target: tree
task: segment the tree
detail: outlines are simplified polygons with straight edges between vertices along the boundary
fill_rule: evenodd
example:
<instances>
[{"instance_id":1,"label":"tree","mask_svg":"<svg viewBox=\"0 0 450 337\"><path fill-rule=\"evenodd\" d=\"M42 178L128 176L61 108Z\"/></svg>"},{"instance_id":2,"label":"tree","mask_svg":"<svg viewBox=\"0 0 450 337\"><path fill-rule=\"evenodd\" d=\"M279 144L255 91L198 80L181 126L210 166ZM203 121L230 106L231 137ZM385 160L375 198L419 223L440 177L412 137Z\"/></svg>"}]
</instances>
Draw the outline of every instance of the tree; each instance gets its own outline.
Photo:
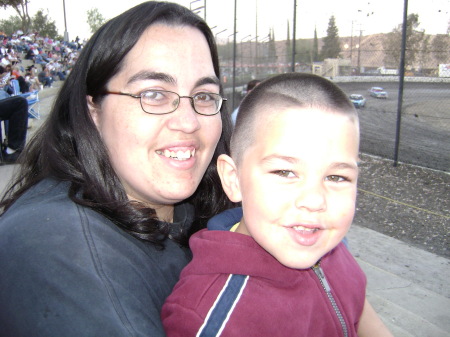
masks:
<instances>
[{"instance_id":1,"label":"tree","mask_svg":"<svg viewBox=\"0 0 450 337\"><path fill-rule=\"evenodd\" d=\"M28 9L27 5L29 2L29 0L0 0L0 7L1 7L5 9L9 7L12 7L18 14L21 21L21 30L25 32L28 32L30 27L31 21L28 11Z\"/></svg>"},{"instance_id":2,"label":"tree","mask_svg":"<svg viewBox=\"0 0 450 337\"><path fill-rule=\"evenodd\" d=\"M10 16L8 19L4 20L0 20L0 31L2 31L6 33L6 34L10 36L14 33L19 30L22 30L22 23L21 19L17 16Z\"/></svg>"},{"instance_id":3,"label":"tree","mask_svg":"<svg viewBox=\"0 0 450 337\"><path fill-rule=\"evenodd\" d=\"M41 8L35 15L34 17L30 19L29 29L38 32L41 36L48 37L54 39L58 38L58 34L55 22L49 18L48 14L44 14L43 10ZM22 28L22 21L19 16L10 16L10 18L6 20L0 20L0 30L4 31L7 35L11 35L18 30Z\"/></svg>"},{"instance_id":4,"label":"tree","mask_svg":"<svg viewBox=\"0 0 450 337\"><path fill-rule=\"evenodd\" d=\"M290 25L288 20L287 23L287 36L285 50L286 50L285 61L286 59L285 63L288 64L292 61L292 56L293 46L291 42L290 35Z\"/></svg>"},{"instance_id":5,"label":"tree","mask_svg":"<svg viewBox=\"0 0 450 337\"><path fill-rule=\"evenodd\" d=\"M269 63L276 63L278 58L277 54L276 47L274 32L273 28L269 30L268 52L267 56L268 62Z\"/></svg>"},{"instance_id":6,"label":"tree","mask_svg":"<svg viewBox=\"0 0 450 337\"><path fill-rule=\"evenodd\" d=\"M426 50L428 46L424 30L419 30L419 15L412 13L407 17L406 39L405 62L405 68L412 68L423 62L417 62L417 57L420 56L422 50ZM383 46L385 50L385 63L387 67L393 67L397 68L400 63L400 59L402 42L402 24L400 24L392 30L392 32L388 33L383 41Z\"/></svg>"},{"instance_id":7,"label":"tree","mask_svg":"<svg viewBox=\"0 0 450 337\"><path fill-rule=\"evenodd\" d=\"M314 38L313 43L311 60L312 62L316 62L319 61L319 53L318 40L317 33L317 29L315 26L314 34Z\"/></svg>"},{"instance_id":8,"label":"tree","mask_svg":"<svg viewBox=\"0 0 450 337\"><path fill-rule=\"evenodd\" d=\"M102 15L97 8L93 8L87 11L87 23L89 24L91 33L94 33L104 24L106 20L105 19Z\"/></svg>"},{"instance_id":9,"label":"tree","mask_svg":"<svg viewBox=\"0 0 450 337\"><path fill-rule=\"evenodd\" d=\"M53 39L57 38L58 33L57 30L56 26L55 21L52 21L48 16L48 14L44 14L43 10L41 9L40 8L32 19L31 26L33 30L34 31L38 32L40 36L52 38Z\"/></svg>"},{"instance_id":10,"label":"tree","mask_svg":"<svg viewBox=\"0 0 450 337\"><path fill-rule=\"evenodd\" d=\"M308 63L308 65L311 61L311 56L312 52L311 47L311 43L309 39L297 39L296 42L296 55L295 59L297 63Z\"/></svg>"},{"instance_id":11,"label":"tree","mask_svg":"<svg viewBox=\"0 0 450 337\"><path fill-rule=\"evenodd\" d=\"M337 58L341 51L340 42L338 33L338 29L336 25L335 18L334 16L331 16L329 20L327 31L327 36L323 40L324 43L321 50L321 59L332 58Z\"/></svg>"},{"instance_id":12,"label":"tree","mask_svg":"<svg viewBox=\"0 0 450 337\"><path fill-rule=\"evenodd\" d=\"M449 63L450 59L448 51L450 50L450 37L446 34L439 34L434 37L434 38L431 44L432 53L434 57L438 63Z\"/></svg>"}]
</instances>

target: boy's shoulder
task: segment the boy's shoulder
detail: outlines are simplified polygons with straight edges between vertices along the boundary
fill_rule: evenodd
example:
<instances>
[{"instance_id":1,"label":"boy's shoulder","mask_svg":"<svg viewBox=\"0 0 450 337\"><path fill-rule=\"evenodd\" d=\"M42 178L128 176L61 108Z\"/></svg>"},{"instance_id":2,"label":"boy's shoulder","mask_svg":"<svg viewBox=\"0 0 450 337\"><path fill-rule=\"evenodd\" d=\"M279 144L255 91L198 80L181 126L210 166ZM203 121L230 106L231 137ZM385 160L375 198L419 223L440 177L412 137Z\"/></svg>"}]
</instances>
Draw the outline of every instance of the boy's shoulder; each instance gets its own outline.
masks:
<instances>
[{"instance_id":1,"label":"boy's shoulder","mask_svg":"<svg viewBox=\"0 0 450 337\"><path fill-rule=\"evenodd\" d=\"M240 221L242 217L243 213L241 207L237 207L235 208L229 209L213 217L208 221L207 226L208 230L215 230L230 231L231 227Z\"/></svg>"}]
</instances>

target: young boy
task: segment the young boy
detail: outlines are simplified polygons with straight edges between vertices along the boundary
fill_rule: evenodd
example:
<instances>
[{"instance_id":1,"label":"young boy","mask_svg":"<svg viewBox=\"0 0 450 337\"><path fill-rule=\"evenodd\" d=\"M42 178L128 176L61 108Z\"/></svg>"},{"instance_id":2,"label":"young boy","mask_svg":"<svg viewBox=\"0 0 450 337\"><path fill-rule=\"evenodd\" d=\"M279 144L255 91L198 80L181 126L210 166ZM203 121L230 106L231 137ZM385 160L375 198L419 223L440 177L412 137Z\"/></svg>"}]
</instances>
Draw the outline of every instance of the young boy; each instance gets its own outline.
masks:
<instances>
[{"instance_id":1,"label":"young boy","mask_svg":"<svg viewBox=\"0 0 450 337\"><path fill-rule=\"evenodd\" d=\"M350 227L355 210L358 172L359 126L356 110L343 92L328 80L315 75L292 73L277 76L263 82L243 100L231 144L231 156L220 155L217 165L224 190L233 202L242 202L243 217L236 225L226 213L218 217L224 221L221 230L203 230L193 236L190 243L194 259L183 271L179 282L163 307L162 316L167 336L392 336L365 299L366 278L363 272L342 242Z\"/></svg>"}]
</instances>

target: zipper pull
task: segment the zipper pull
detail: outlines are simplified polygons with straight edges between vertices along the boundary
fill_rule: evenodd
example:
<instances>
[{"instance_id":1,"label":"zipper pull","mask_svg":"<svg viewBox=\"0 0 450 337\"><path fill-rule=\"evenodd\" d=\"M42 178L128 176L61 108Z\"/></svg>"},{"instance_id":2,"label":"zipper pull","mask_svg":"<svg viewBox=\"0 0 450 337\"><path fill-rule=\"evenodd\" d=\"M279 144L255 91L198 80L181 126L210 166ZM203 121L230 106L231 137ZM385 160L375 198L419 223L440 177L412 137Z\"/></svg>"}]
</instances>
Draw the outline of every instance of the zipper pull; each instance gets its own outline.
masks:
<instances>
[{"instance_id":1,"label":"zipper pull","mask_svg":"<svg viewBox=\"0 0 450 337\"><path fill-rule=\"evenodd\" d=\"M315 273L318 277L326 292L331 292L331 287L330 287L322 269L320 266L320 260L316 265L312 266L312 268Z\"/></svg>"},{"instance_id":2,"label":"zipper pull","mask_svg":"<svg viewBox=\"0 0 450 337\"><path fill-rule=\"evenodd\" d=\"M343 316L331 292L331 289L322 269L320 266L320 261L310 268L314 271L327 295L341 325L344 337L348 337L348 329Z\"/></svg>"}]
</instances>

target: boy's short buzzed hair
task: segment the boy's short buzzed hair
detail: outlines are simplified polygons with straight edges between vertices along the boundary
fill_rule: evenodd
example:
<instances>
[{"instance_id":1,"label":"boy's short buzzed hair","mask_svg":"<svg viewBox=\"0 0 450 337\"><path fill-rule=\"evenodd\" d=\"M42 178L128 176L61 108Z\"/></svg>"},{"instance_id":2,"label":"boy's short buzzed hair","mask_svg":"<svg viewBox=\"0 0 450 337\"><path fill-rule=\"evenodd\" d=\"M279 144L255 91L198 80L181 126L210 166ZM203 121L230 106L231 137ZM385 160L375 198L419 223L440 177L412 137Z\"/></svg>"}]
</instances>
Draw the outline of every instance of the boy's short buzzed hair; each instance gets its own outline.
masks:
<instances>
[{"instance_id":1,"label":"boy's short buzzed hair","mask_svg":"<svg viewBox=\"0 0 450 337\"><path fill-rule=\"evenodd\" d=\"M258 112L269 107L275 114L277 110L291 107L308 108L313 108L333 112L341 113L348 116L358 122L358 116L355 108L345 93L336 85L327 79L323 77L316 75L304 73L287 73L272 77L262 82L251 91L243 100L240 106L235 128L231 140L231 154L236 163L239 163L244 150L250 147L252 143L257 130L254 130L256 123Z\"/></svg>"},{"instance_id":2,"label":"boy's short buzzed hair","mask_svg":"<svg viewBox=\"0 0 450 337\"><path fill-rule=\"evenodd\" d=\"M261 81L262 80L257 79L256 79L249 81L247 84L247 92L248 92L254 89Z\"/></svg>"}]
</instances>

